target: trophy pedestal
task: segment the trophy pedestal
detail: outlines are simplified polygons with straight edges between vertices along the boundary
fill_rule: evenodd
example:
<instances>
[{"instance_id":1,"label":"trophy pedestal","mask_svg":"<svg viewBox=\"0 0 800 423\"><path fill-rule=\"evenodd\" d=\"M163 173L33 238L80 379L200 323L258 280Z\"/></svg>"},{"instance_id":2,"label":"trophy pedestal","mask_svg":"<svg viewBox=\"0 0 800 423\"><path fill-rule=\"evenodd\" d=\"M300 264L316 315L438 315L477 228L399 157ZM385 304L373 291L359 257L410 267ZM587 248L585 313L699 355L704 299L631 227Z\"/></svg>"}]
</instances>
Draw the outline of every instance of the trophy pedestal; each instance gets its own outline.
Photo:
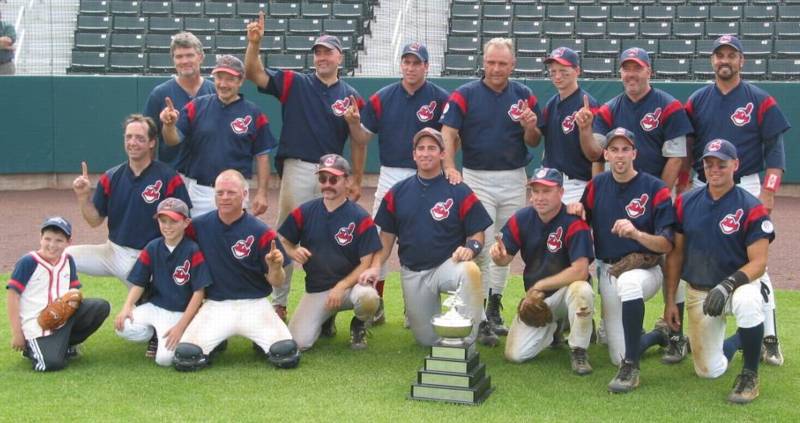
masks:
<instances>
[{"instance_id":1,"label":"trophy pedestal","mask_svg":"<svg viewBox=\"0 0 800 423\"><path fill-rule=\"evenodd\" d=\"M441 343L432 347L430 355L425 358L424 368L418 371L417 380L411 387L410 398L416 400L440 401L476 405L482 403L494 389L491 384L491 377L486 374L485 365L480 362L480 358L474 344L455 346Z\"/></svg>"}]
</instances>

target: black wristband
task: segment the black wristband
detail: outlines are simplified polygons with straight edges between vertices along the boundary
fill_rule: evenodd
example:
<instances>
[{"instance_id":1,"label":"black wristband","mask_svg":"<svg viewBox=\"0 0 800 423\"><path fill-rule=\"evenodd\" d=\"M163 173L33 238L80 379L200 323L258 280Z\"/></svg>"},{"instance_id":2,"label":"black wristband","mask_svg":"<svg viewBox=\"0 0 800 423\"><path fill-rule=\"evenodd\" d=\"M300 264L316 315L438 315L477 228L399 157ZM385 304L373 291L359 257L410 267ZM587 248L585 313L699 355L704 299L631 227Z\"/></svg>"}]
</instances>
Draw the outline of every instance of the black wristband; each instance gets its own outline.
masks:
<instances>
[{"instance_id":1,"label":"black wristband","mask_svg":"<svg viewBox=\"0 0 800 423\"><path fill-rule=\"evenodd\" d=\"M472 239L468 239L465 244L465 247L469 249L473 252L473 257L477 257L480 253L482 251L483 245L478 240Z\"/></svg>"},{"instance_id":2,"label":"black wristband","mask_svg":"<svg viewBox=\"0 0 800 423\"><path fill-rule=\"evenodd\" d=\"M746 284L750 282L749 277L743 272L739 270L730 276L729 275L728 280L732 281L734 290L741 286Z\"/></svg>"}]
</instances>

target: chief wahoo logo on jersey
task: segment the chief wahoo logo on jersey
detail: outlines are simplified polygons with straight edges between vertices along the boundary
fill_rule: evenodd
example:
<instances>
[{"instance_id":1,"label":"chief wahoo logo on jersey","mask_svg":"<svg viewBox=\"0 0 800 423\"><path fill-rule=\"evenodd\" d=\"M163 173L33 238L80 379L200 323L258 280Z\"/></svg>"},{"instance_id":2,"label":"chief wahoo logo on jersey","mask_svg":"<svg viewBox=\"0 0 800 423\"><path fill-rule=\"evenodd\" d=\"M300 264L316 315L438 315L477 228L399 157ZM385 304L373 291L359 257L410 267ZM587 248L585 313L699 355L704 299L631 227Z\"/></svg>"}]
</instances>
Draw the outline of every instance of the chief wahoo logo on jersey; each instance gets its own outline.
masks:
<instances>
[{"instance_id":1,"label":"chief wahoo logo on jersey","mask_svg":"<svg viewBox=\"0 0 800 423\"><path fill-rule=\"evenodd\" d=\"M249 115L247 115L243 118L237 118L232 121L230 125L235 134L243 134L247 132L249 126L252 121L252 117Z\"/></svg>"},{"instance_id":2,"label":"chief wahoo logo on jersey","mask_svg":"<svg viewBox=\"0 0 800 423\"><path fill-rule=\"evenodd\" d=\"M744 107L738 107L733 113L730 117L734 125L741 127L747 124L751 121L751 114L753 110L754 106L752 102L748 102Z\"/></svg>"},{"instance_id":3,"label":"chief wahoo logo on jersey","mask_svg":"<svg viewBox=\"0 0 800 423\"><path fill-rule=\"evenodd\" d=\"M574 111L573 113L565 117L561 123L561 127L562 131L565 135L570 133L574 130L577 111Z\"/></svg>"},{"instance_id":4,"label":"chief wahoo logo on jersey","mask_svg":"<svg viewBox=\"0 0 800 423\"><path fill-rule=\"evenodd\" d=\"M719 227L724 234L728 235L732 234L736 232L740 229L740 221L744 214L743 209L740 208L734 213L727 214L719 223Z\"/></svg>"},{"instance_id":5,"label":"chief wahoo logo on jersey","mask_svg":"<svg viewBox=\"0 0 800 423\"><path fill-rule=\"evenodd\" d=\"M253 235L249 235L245 240L238 240L232 247L231 245L231 250L235 258L240 259L247 257L250 254L252 246L254 242L255 238Z\"/></svg>"},{"instance_id":6,"label":"chief wahoo logo on jersey","mask_svg":"<svg viewBox=\"0 0 800 423\"><path fill-rule=\"evenodd\" d=\"M643 193L639 198L635 198L631 200L625 208L627 214L631 219L635 219L643 215L646 211L646 205L649 199L649 195L647 193Z\"/></svg>"},{"instance_id":7,"label":"chief wahoo logo on jersey","mask_svg":"<svg viewBox=\"0 0 800 423\"><path fill-rule=\"evenodd\" d=\"M160 199L161 195L160 191L163 186L162 180L156 180L153 184L149 185L145 188L141 194L142 198L146 203L151 204Z\"/></svg>"},{"instance_id":8,"label":"chief wahoo logo on jersey","mask_svg":"<svg viewBox=\"0 0 800 423\"><path fill-rule=\"evenodd\" d=\"M191 265L189 260L185 260L182 266L177 266L174 271L172 276L175 283L180 286L186 284L190 278L190 273L189 273Z\"/></svg>"},{"instance_id":9,"label":"chief wahoo logo on jersey","mask_svg":"<svg viewBox=\"0 0 800 423\"><path fill-rule=\"evenodd\" d=\"M351 101L349 97L345 97L344 99L339 99L334 102L331 106L333 113L337 116L343 116L347 110L350 106Z\"/></svg>"},{"instance_id":10,"label":"chief wahoo logo on jersey","mask_svg":"<svg viewBox=\"0 0 800 423\"><path fill-rule=\"evenodd\" d=\"M445 202L437 202L430 210L431 215L435 221L440 221L445 219L450 215L450 210L454 202L452 198L448 198Z\"/></svg>"},{"instance_id":11,"label":"chief wahoo logo on jersey","mask_svg":"<svg viewBox=\"0 0 800 423\"><path fill-rule=\"evenodd\" d=\"M645 114L643 118L641 119L640 124L643 130L648 132L654 130L659 126L660 122L660 117L662 113L662 109L657 107L654 112Z\"/></svg>"},{"instance_id":12,"label":"chief wahoo logo on jersey","mask_svg":"<svg viewBox=\"0 0 800 423\"><path fill-rule=\"evenodd\" d=\"M433 119L435 110L437 106L437 102L435 100L430 102L430 103L426 105L422 105L416 113L416 115L420 122L427 122Z\"/></svg>"},{"instance_id":13,"label":"chief wahoo logo on jersey","mask_svg":"<svg viewBox=\"0 0 800 423\"><path fill-rule=\"evenodd\" d=\"M511 105L508 111L508 115L514 122L518 122L521 118L524 111L525 103L525 99L520 99L515 103Z\"/></svg>"},{"instance_id":14,"label":"chief wahoo logo on jersey","mask_svg":"<svg viewBox=\"0 0 800 423\"><path fill-rule=\"evenodd\" d=\"M562 240L563 232L563 227L559 226L556 231L549 234L547 240L546 245L549 252L554 253L558 252L562 248L563 244Z\"/></svg>"},{"instance_id":15,"label":"chief wahoo logo on jersey","mask_svg":"<svg viewBox=\"0 0 800 423\"><path fill-rule=\"evenodd\" d=\"M341 246L345 246L349 244L353 241L353 233L356 226L354 222L350 222L348 226L339 228L339 229L335 237L336 242Z\"/></svg>"}]
</instances>

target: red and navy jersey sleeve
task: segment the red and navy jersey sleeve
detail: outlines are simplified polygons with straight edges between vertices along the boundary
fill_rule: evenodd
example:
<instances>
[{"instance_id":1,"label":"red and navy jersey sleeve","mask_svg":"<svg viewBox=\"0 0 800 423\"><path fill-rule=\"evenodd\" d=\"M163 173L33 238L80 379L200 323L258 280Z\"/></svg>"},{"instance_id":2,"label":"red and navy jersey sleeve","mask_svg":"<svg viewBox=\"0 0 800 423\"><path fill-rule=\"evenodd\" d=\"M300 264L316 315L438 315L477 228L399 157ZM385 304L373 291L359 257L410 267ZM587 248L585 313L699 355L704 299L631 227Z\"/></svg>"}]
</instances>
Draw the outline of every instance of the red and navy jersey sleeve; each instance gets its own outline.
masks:
<instances>
[{"instance_id":1,"label":"red and navy jersey sleeve","mask_svg":"<svg viewBox=\"0 0 800 423\"><path fill-rule=\"evenodd\" d=\"M397 193L395 189L390 189L386 194L381 202L381 203L375 217L375 222L381 229L381 231L397 235L398 231L396 215L396 206L395 202Z\"/></svg>"},{"instance_id":2,"label":"red and navy jersey sleeve","mask_svg":"<svg viewBox=\"0 0 800 423\"><path fill-rule=\"evenodd\" d=\"M771 139L776 137L792 127L778 105L777 101L771 96L765 94L758 106L756 117L760 132L763 139Z\"/></svg>"},{"instance_id":3,"label":"red and navy jersey sleeve","mask_svg":"<svg viewBox=\"0 0 800 423\"><path fill-rule=\"evenodd\" d=\"M366 214L357 225L355 232L358 245L358 253L361 258L381 250L382 246L376 226L373 220L369 215L365 213Z\"/></svg>"},{"instance_id":4,"label":"red and navy jersey sleeve","mask_svg":"<svg viewBox=\"0 0 800 423\"><path fill-rule=\"evenodd\" d=\"M149 243L144 249L142 249L135 263L128 276L128 281L135 285L142 287L145 287L152 282L153 272L153 261L156 257L155 248L161 240L158 238Z\"/></svg>"},{"instance_id":5,"label":"red and navy jersey sleeve","mask_svg":"<svg viewBox=\"0 0 800 423\"><path fill-rule=\"evenodd\" d=\"M655 216L654 217L654 234L663 236L672 241L674 237L674 227L676 220L675 210L673 205L670 191L659 178L656 182L661 186L655 189L653 203Z\"/></svg>"},{"instance_id":6,"label":"red and navy jersey sleeve","mask_svg":"<svg viewBox=\"0 0 800 423\"><path fill-rule=\"evenodd\" d=\"M765 207L760 202L748 211L746 218L745 217L746 245L748 246L761 239L766 239L771 243L775 237L774 226Z\"/></svg>"},{"instance_id":7,"label":"red and navy jersey sleeve","mask_svg":"<svg viewBox=\"0 0 800 423\"><path fill-rule=\"evenodd\" d=\"M303 213L305 204L294 209L286 218L279 228L278 233L291 243L296 245L300 243L301 238L301 234L304 228L304 222L308 213Z\"/></svg>"},{"instance_id":8,"label":"red and navy jersey sleeve","mask_svg":"<svg viewBox=\"0 0 800 423\"><path fill-rule=\"evenodd\" d=\"M518 211L509 219L501 230L503 236L502 241L508 254L513 256L523 247L523 234L520 227L527 227L527 223L525 218L527 207Z\"/></svg>"},{"instance_id":9,"label":"red and navy jersey sleeve","mask_svg":"<svg viewBox=\"0 0 800 423\"><path fill-rule=\"evenodd\" d=\"M108 214L108 207L112 192L112 182L115 172L121 167L117 166L107 171L99 178L93 198L92 202L101 217L106 217Z\"/></svg>"},{"instance_id":10,"label":"red and navy jersey sleeve","mask_svg":"<svg viewBox=\"0 0 800 423\"><path fill-rule=\"evenodd\" d=\"M386 90L383 89L370 96L361 112L361 124L373 134L378 133L382 125L380 125L384 110L383 111L384 106L380 95Z\"/></svg>"},{"instance_id":11,"label":"red and navy jersey sleeve","mask_svg":"<svg viewBox=\"0 0 800 423\"><path fill-rule=\"evenodd\" d=\"M453 128L460 129L467 114L469 106L468 103L468 91L463 89L457 89L451 93L445 106L440 121L442 124Z\"/></svg>"},{"instance_id":12,"label":"red and navy jersey sleeve","mask_svg":"<svg viewBox=\"0 0 800 423\"><path fill-rule=\"evenodd\" d=\"M271 132L267 116L256 108L256 116L257 116L255 124L256 130L255 138L253 144L252 154L254 155L269 154L277 145L277 141Z\"/></svg>"},{"instance_id":13,"label":"red and navy jersey sleeve","mask_svg":"<svg viewBox=\"0 0 800 423\"><path fill-rule=\"evenodd\" d=\"M31 254L26 254L17 262L9 280L7 284L7 289L11 289L20 294L23 293L38 264L35 259Z\"/></svg>"},{"instance_id":14,"label":"red and navy jersey sleeve","mask_svg":"<svg viewBox=\"0 0 800 423\"><path fill-rule=\"evenodd\" d=\"M464 225L466 235L469 236L483 231L492 224L492 220L488 213L474 192L465 184L461 183L456 187L464 187L459 189L463 197L459 205L459 217Z\"/></svg>"},{"instance_id":15,"label":"red and navy jersey sleeve","mask_svg":"<svg viewBox=\"0 0 800 423\"><path fill-rule=\"evenodd\" d=\"M70 283L69 285L70 289L79 289L83 287L79 280L78 275L76 264L73 257L69 255L66 256L68 261L70 276Z\"/></svg>"},{"instance_id":16,"label":"red and navy jersey sleeve","mask_svg":"<svg viewBox=\"0 0 800 423\"><path fill-rule=\"evenodd\" d=\"M165 192L164 197L165 198L173 197L178 198L185 202L190 209L193 207L188 191L180 175L174 172L174 174L169 178Z\"/></svg>"},{"instance_id":17,"label":"red and navy jersey sleeve","mask_svg":"<svg viewBox=\"0 0 800 423\"><path fill-rule=\"evenodd\" d=\"M283 104L287 102L297 79L298 75L296 72L287 70L286 71L278 69L266 69L269 79L267 87L263 88L259 87L258 90L263 93L269 94L275 96Z\"/></svg>"},{"instance_id":18,"label":"red and navy jersey sleeve","mask_svg":"<svg viewBox=\"0 0 800 423\"><path fill-rule=\"evenodd\" d=\"M665 123L664 136L664 140L668 140L683 136L693 133L693 127L684 107L679 101L663 93L668 98L662 112L662 118Z\"/></svg>"},{"instance_id":19,"label":"red and navy jersey sleeve","mask_svg":"<svg viewBox=\"0 0 800 423\"><path fill-rule=\"evenodd\" d=\"M283 254L284 260L284 267L292 263L291 259L286 252L277 234L273 229L269 229L262 233L258 241L258 256L263 259L259 261L264 265L264 273L267 273L268 269L267 270L265 259L270 250L272 241L275 240L276 248Z\"/></svg>"},{"instance_id":20,"label":"red and navy jersey sleeve","mask_svg":"<svg viewBox=\"0 0 800 423\"><path fill-rule=\"evenodd\" d=\"M595 117L593 123L593 132L605 135L613 128L614 120L614 109L616 104L619 100L619 96L612 99L600 106L594 111Z\"/></svg>"},{"instance_id":21,"label":"red and navy jersey sleeve","mask_svg":"<svg viewBox=\"0 0 800 423\"><path fill-rule=\"evenodd\" d=\"M207 287L212 284L212 279L203 254L195 243L191 257L191 267L192 271L191 276L191 285L193 292Z\"/></svg>"},{"instance_id":22,"label":"red and navy jersey sleeve","mask_svg":"<svg viewBox=\"0 0 800 423\"><path fill-rule=\"evenodd\" d=\"M193 129L197 121L197 104L196 100L192 100L185 105L181 110L176 124L176 128L181 142L186 141L191 143Z\"/></svg>"},{"instance_id":23,"label":"red and navy jersey sleeve","mask_svg":"<svg viewBox=\"0 0 800 423\"><path fill-rule=\"evenodd\" d=\"M568 250L570 261L573 262L585 257L591 263L594 259L593 242L590 228L587 223L576 217L572 217L572 222L568 225L565 240Z\"/></svg>"}]
</instances>

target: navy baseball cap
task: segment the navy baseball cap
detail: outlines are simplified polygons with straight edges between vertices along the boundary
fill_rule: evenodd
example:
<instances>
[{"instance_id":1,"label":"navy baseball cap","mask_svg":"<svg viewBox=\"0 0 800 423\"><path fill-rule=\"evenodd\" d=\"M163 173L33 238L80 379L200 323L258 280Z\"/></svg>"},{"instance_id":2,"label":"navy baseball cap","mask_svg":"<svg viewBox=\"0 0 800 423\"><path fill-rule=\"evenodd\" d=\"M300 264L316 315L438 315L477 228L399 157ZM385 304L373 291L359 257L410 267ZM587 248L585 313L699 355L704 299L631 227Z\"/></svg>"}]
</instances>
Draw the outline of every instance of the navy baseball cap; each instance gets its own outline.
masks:
<instances>
[{"instance_id":1,"label":"navy baseball cap","mask_svg":"<svg viewBox=\"0 0 800 423\"><path fill-rule=\"evenodd\" d=\"M606 142L604 148L607 148L613 139L622 138L626 140L636 149L635 138L635 134L625 128L621 127L617 127L606 134Z\"/></svg>"},{"instance_id":2,"label":"navy baseball cap","mask_svg":"<svg viewBox=\"0 0 800 423\"><path fill-rule=\"evenodd\" d=\"M72 232L72 228L70 222L63 218L59 216L53 216L45 219L41 226L41 232L48 228L54 227L62 231L66 234L67 238L71 238Z\"/></svg>"},{"instance_id":3,"label":"navy baseball cap","mask_svg":"<svg viewBox=\"0 0 800 423\"><path fill-rule=\"evenodd\" d=\"M719 48L726 45L731 47L738 51L738 52L743 53L743 49L740 40L734 35L727 34L721 36L715 40L713 44L712 53L715 52Z\"/></svg>"},{"instance_id":4,"label":"navy baseball cap","mask_svg":"<svg viewBox=\"0 0 800 423\"><path fill-rule=\"evenodd\" d=\"M333 35L327 35L322 35L317 38L311 48L312 52L316 46L322 46L331 49L337 49L340 53L343 51L342 44L339 38Z\"/></svg>"},{"instance_id":5,"label":"navy baseball cap","mask_svg":"<svg viewBox=\"0 0 800 423\"><path fill-rule=\"evenodd\" d=\"M575 68L579 67L579 57L577 52L569 48L565 47L558 47L552 51L544 61L545 66L550 63L555 62L565 66L569 66Z\"/></svg>"},{"instance_id":6,"label":"navy baseball cap","mask_svg":"<svg viewBox=\"0 0 800 423\"><path fill-rule=\"evenodd\" d=\"M736 147L729 141L722 139L715 139L706 144L704 149L702 158L711 157L715 157L724 160L734 160L738 159Z\"/></svg>"},{"instance_id":7,"label":"navy baseball cap","mask_svg":"<svg viewBox=\"0 0 800 423\"><path fill-rule=\"evenodd\" d=\"M545 167L541 167L534 170L533 175L528 181L528 185L531 185L537 183L548 186L559 186L559 187L563 186L563 175L559 170L552 168Z\"/></svg>"},{"instance_id":8,"label":"navy baseball cap","mask_svg":"<svg viewBox=\"0 0 800 423\"><path fill-rule=\"evenodd\" d=\"M644 67L651 67L651 63L649 55L646 50L638 47L633 47L623 51L619 57L619 65L622 66L625 62L630 61L635 61L640 65Z\"/></svg>"},{"instance_id":9,"label":"navy baseball cap","mask_svg":"<svg viewBox=\"0 0 800 423\"><path fill-rule=\"evenodd\" d=\"M429 56L427 48L424 44L417 42L412 42L404 46L402 51L401 58L408 54L411 54L419 58L423 63L428 63L429 59Z\"/></svg>"},{"instance_id":10,"label":"navy baseball cap","mask_svg":"<svg viewBox=\"0 0 800 423\"><path fill-rule=\"evenodd\" d=\"M217 58L216 64L214 68L211 73L223 72L228 73L236 77L242 77L244 74L244 65L240 59L232 55L222 55Z\"/></svg>"},{"instance_id":11,"label":"navy baseball cap","mask_svg":"<svg viewBox=\"0 0 800 423\"><path fill-rule=\"evenodd\" d=\"M416 133L413 138L413 147L416 147L418 143L422 138L427 137L433 138L437 143L442 150L445 150L443 137L440 131L429 127L425 127Z\"/></svg>"},{"instance_id":12,"label":"navy baseball cap","mask_svg":"<svg viewBox=\"0 0 800 423\"><path fill-rule=\"evenodd\" d=\"M176 221L181 221L190 216L189 206L181 199L173 197L168 197L159 203L157 207L157 211L154 217L156 218L160 215L165 215Z\"/></svg>"},{"instance_id":13,"label":"navy baseball cap","mask_svg":"<svg viewBox=\"0 0 800 423\"><path fill-rule=\"evenodd\" d=\"M317 173L324 172L328 172L338 176L349 175L351 171L351 168L349 162L341 156L337 154L328 154L321 157L318 167Z\"/></svg>"}]
</instances>

